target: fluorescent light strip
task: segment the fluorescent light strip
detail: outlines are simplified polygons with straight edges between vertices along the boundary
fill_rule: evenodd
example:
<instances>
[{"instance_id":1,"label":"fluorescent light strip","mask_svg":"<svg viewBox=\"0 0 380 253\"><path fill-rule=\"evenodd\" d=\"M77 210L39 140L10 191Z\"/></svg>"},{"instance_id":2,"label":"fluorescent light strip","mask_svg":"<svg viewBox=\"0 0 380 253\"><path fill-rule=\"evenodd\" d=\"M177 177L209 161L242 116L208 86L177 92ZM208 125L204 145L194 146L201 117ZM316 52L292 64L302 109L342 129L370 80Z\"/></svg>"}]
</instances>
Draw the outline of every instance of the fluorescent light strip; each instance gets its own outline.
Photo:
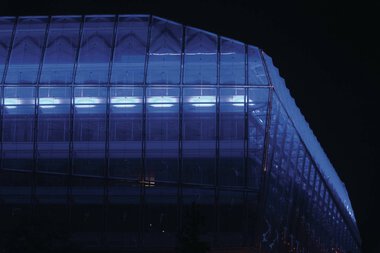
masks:
<instances>
[{"instance_id":1,"label":"fluorescent light strip","mask_svg":"<svg viewBox=\"0 0 380 253\"><path fill-rule=\"evenodd\" d=\"M41 108L46 109L51 109L57 107L54 105L58 104L62 104L62 103L61 99L59 99L52 97L48 97L46 98L40 98L39 100L39 104Z\"/></svg>"},{"instance_id":2,"label":"fluorescent light strip","mask_svg":"<svg viewBox=\"0 0 380 253\"><path fill-rule=\"evenodd\" d=\"M103 101L99 98L95 97L75 97L74 99L75 107L78 108L94 108L95 106L95 104L99 104Z\"/></svg>"},{"instance_id":3,"label":"fluorescent light strip","mask_svg":"<svg viewBox=\"0 0 380 253\"><path fill-rule=\"evenodd\" d=\"M40 105L40 108L47 109L51 109L57 107L54 105Z\"/></svg>"},{"instance_id":4,"label":"fluorescent light strip","mask_svg":"<svg viewBox=\"0 0 380 253\"><path fill-rule=\"evenodd\" d=\"M131 108L136 107L135 103L141 103L141 99L136 97L112 97L110 103L111 101L112 106L118 108Z\"/></svg>"},{"instance_id":5,"label":"fluorescent light strip","mask_svg":"<svg viewBox=\"0 0 380 253\"><path fill-rule=\"evenodd\" d=\"M178 103L178 99L177 97L165 96L156 96L154 97L149 97L147 100L148 104L152 107L159 108L166 108L173 107L175 103Z\"/></svg>"},{"instance_id":6,"label":"fluorescent light strip","mask_svg":"<svg viewBox=\"0 0 380 253\"><path fill-rule=\"evenodd\" d=\"M153 97L148 97L147 102L150 106L158 108L167 108L173 106L180 101L177 97L169 96L151 96ZM110 101L113 107L120 108L129 108L136 107L136 104L142 103L142 99L137 97L112 97ZM192 106L197 107L210 107L215 106L216 102L216 96L193 96L189 97L188 101ZM97 97L75 97L73 100L76 108L92 108L96 106L96 104L101 104L104 99ZM46 109L55 107L55 105L64 103L61 99L50 97L45 98L40 98L39 103L40 107ZM245 100L244 95L234 95L228 98L228 102L231 102L233 106L237 106L239 107L244 106ZM23 104L23 100L16 98L4 98L4 104L7 108L12 109L16 108L18 104L19 105ZM249 106L254 105L251 99L249 99Z\"/></svg>"},{"instance_id":7,"label":"fluorescent light strip","mask_svg":"<svg viewBox=\"0 0 380 253\"><path fill-rule=\"evenodd\" d=\"M216 97L214 96L193 96L188 99L188 103L189 102L193 105L191 106L200 107L210 107L215 106L216 101Z\"/></svg>"},{"instance_id":8,"label":"fluorescent light strip","mask_svg":"<svg viewBox=\"0 0 380 253\"><path fill-rule=\"evenodd\" d=\"M17 98L4 98L4 104L5 106L10 105L18 105L22 104L22 100L21 100Z\"/></svg>"}]
</instances>

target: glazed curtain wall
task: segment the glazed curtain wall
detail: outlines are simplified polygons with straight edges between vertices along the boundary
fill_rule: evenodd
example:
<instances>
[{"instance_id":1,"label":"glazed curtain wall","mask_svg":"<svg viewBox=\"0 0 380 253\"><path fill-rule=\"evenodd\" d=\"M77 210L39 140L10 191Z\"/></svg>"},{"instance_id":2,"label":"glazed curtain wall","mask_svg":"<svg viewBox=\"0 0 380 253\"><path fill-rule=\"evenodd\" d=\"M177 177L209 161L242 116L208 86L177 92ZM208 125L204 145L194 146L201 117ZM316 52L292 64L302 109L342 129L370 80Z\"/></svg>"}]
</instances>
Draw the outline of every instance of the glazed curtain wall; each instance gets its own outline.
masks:
<instances>
[{"instance_id":1,"label":"glazed curtain wall","mask_svg":"<svg viewBox=\"0 0 380 253\"><path fill-rule=\"evenodd\" d=\"M269 95L268 82L258 48L154 17L141 16L94 16L82 17L26 17L1 19L0 58L2 79L1 90L1 190L3 226L3 230L14 225L23 213L36 212L69 225L74 240L85 241L89 245L115 247L141 247L172 246L177 242L176 234L186 220L187 212L195 202L205 219L202 238L219 247L253 245L258 196L261 180L265 133Z\"/></svg>"},{"instance_id":2,"label":"glazed curtain wall","mask_svg":"<svg viewBox=\"0 0 380 253\"><path fill-rule=\"evenodd\" d=\"M308 146L304 145L305 132L299 127L300 118L294 119L284 98L283 84L270 59L256 48L227 38L158 18L146 16L121 15L117 16L72 16L0 18L1 135L1 196L3 205L1 217L15 217L33 206L47 215L67 218L67 222L80 240L88 239L93 244L105 242L123 247L170 245L175 243L175 236L193 202L197 203L206 220L203 237L217 245L251 245L256 219L258 191L262 189L265 201L260 236L263 249L284 251L292 249L302 252L307 249L359 251L352 237L352 229L336 199L340 198L352 217L349 201L339 179L326 184L326 175L321 174L321 164L316 164ZM265 187L261 184L264 166L267 172ZM10 218L3 223L12 226ZM272 113L267 123L267 110ZM334 194L330 188L338 192L338 198ZM233 221L226 217L237 217Z\"/></svg>"},{"instance_id":3,"label":"glazed curtain wall","mask_svg":"<svg viewBox=\"0 0 380 253\"><path fill-rule=\"evenodd\" d=\"M338 207L336 200L329 189L305 145L300 138L292 122L275 92L272 101L271 117L267 163L268 167L268 176L264 192L266 201L260 237L263 248L268 252L360 252L356 234L352 232Z\"/></svg>"},{"instance_id":4,"label":"glazed curtain wall","mask_svg":"<svg viewBox=\"0 0 380 253\"><path fill-rule=\"evenodd\" d=\"M215 84L219 83L225 85L268 85L262 62L257 48L226 38L189 27L184 28L182 25L154 17L150 26L148 16L121 15L117 17L113 16L87 16L83 18L79 16L29 17L11 18L1 18L0 74L3 78L2 84L23 84L28 85L37 84L56 84L60 85L71 84L83 85L118 84L177 84L196 85Z\"/></svg>"}]
</instances>

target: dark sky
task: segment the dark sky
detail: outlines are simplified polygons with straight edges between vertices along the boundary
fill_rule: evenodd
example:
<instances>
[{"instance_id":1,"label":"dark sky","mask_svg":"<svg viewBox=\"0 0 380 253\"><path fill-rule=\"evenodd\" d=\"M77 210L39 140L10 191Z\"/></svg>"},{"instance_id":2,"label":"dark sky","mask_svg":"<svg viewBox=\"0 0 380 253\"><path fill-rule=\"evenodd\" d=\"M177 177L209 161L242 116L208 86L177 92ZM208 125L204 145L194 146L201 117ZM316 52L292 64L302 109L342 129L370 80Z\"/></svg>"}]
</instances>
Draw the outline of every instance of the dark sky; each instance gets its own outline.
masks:
<instances>
[{"instance_id":1,"label":"dark sky","mask_svg":"<svg viewBox=\"0 0 380 253\"><path fill-rule=\"evenodd\" d=\"M264 0L260 2L239 0L225 1L194 0L170 2L166 1L88 0L54 0L21 2L16 0L1 0L0 15L81 14L132 13L153 14L185 24L197 27L260 47L273 58L294 98L341 178L346 184L356 216L363 241L363 252L380 252L379 228L380 224L379 219L380 210L375 203L380 200L380 190L376 183L380 174L377 160L380 151L378 141L378 100L380 80L379 72L380 42L378 38L380 21L380 2L368 5L363 0L355 4L347 1L342 4L331 1L327 4L317 0L315 5L310 4L285 1L271 2Z\"/></svg>"}]
</instances>

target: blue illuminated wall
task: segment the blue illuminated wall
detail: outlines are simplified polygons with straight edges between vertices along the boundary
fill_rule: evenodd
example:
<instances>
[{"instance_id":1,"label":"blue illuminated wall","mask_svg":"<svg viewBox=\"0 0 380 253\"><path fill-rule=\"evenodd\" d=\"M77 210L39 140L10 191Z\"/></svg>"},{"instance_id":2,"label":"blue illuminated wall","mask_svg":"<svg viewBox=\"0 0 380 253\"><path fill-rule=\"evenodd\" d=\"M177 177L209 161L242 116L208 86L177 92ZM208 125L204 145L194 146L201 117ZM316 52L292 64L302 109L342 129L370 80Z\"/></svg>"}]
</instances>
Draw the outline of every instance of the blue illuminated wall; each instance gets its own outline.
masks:
<instances>
[{"instance_id":1,"label":"blue illuminated wall","mask_svg":"<svg viewBox=\"0 0 380 253\"><path fill-rule=\"evenodd\" d=\"M234 247L259 248L264 252L306 252L311 249L322 252L348 251L359 252L360 242L353 213L346 190L290 95L271 58L256 47L211 33L152 16L142 15L98 15L94 16L0 17L1 139L1 154L0 199L3 206L1 217L10 217L16 207L27 214L33 208L71 223L72 238L94 247L139 248L174 247L186 212L196 202L206 222L200 236L213 248Z\"/></svg>"}]
</instances>

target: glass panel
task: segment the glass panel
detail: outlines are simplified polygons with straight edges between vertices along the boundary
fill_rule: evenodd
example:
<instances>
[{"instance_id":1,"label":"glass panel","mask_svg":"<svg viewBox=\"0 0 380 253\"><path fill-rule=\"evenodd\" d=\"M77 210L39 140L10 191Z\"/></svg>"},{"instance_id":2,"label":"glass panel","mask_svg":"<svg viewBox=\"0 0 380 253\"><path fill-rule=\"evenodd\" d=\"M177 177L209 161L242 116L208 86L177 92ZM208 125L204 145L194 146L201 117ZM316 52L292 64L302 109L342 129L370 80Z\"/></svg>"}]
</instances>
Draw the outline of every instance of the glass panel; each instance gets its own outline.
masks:
<instances>
[{"instance_id":1,"label":"glass panel","mask_svg":"<svg viewBox=\"0 0 380 253\"><path fill-rule=\"evenodd\" d=\"M212 88L184 88L183 93L183 134L182 132L183 139L182 143L183 147L183 169L182 173L183 177L183 182L189 183L214 184L215 180L215 166L216 144L216 89Z\"/></svg>"},{"instance_id":2,"label":"glass panel","mask_svg":"<svg viewBox=\"0 0 380 253\"><path fill-rule=\"evenodd\" d=\"M220 84L245 84L245 48L243 43L229 39L225 38L221 38L220 43Z\"/></svg>"},{"instance_id":3,"label":"glass panel","mask_svg":"<svg viewBox=\"0 0 380 253\"><path fill-rule=\"evenodd\" d=\"M227 186L244 186L245 170L244 150L245 124L245 90L241 88L220 88L220 111L219 140L220 138L219 146L220 150L219 173L218 171L219 179L219 184Z\"/></svg>"},{"instance_id":4,"label":"glass panel","mask_svg":"<svg viewBox=\"0 0 380 253\"><path fill-rule=\"evenodd\" d=\"M248 192L247 195L247 214L246 227L248 235L247 236L248 239L247 244L252 246L255 242L255 236L254 236L257 230L257 216L259 211L258 198L258 192Z\"/></svg>"},{"instance_id":5,"label":"glass panel","mask_svg":"<svg viewBox=\"0 0 380 253\"><path fill-rule=\"evenodd\" d=\"M193 28L186 27L186 43L185 47L184 70L184 84L216 84L217 68L217 36L213 34Z\"/></svg>"},{"instance_id":6,"label":"glass panel","mask_svg":"<svg viewBox=\"0 0 380 253\"><path fill-rule=\"evenodd\" d=\"M127 15L129 16L120 16L119 18L116 38L116 42L113 61L111 83L140 84L144 82L144 68L145 64L148 24L148 17L133 16Z\"/></svg>"},{"instance_id":7,"label":"glass panel","mask_svg":"<svg viewBox=\"0 0 380 253\"><path fill-rule=\"evenodd\" d=\"M309 194L311 197L313 186L314 186L314 182L316 174L315 166L313 165L312 164L310 171L311 169L310 173L309 184L308 190L309 188Z\"/></svg>"},{"instance_id":8,"label":"glass panel","mask_svg":"<svg viewBox=\"0 0 380 253\"><path fill-rule=\"evenodd\" d=\"M133 87L133 88L112 87L110 90L110 100L111 104L109 122L109 140L110 158L109 162L110 170L110 176L135 179L139 178L142 165L142 113L143 109L142 102L142 96L143 92L142 88Z\"/></svg>"},{"instance_id":9,"label":"glass panel","mask_svg":"<svg viewBox=\"0 0 380 253\"><path fill-rule=\"evenodd\" d=\"M70 123L70 112L71 92L71 88L57 87L53 87L40 87L39 90L38 126L38 170L45 171L49 171L65 173L67 170L69 163L68 159L69 155Z\"/></svg>"},{"instance_id":10,"label":"glass panel","mask_svg":"<svg viewBox=\"0 0 380 253\"><path fill-rule=\"evenodd\" d=\"M75 109L74 116L74 155L74 173L78 174L95 175L103 175L105 167L105 150L106 108L106 88L84 87L77 87L74 91L74 104Z\"/></svg>"},{"instance_id":11,"label":"glass panel","mask_svg":"<svg viewBox=\"0 0 380 253\"><path fill-rule=\"evenodd\" d=\"M181 239L185 237L190 233L195 230L199 231L199 240L205 242L207 246L211 246L214 236L216 229L216 222L215 195L215 190L211 189L192 188L188 187L182 187L182 227L179 238Z\"/></svg>"},{"instance_id":12,"label":"glass panel","mask_svg":"<svg viewBox=\"0 0 380 253\"><path fill-rule=\"evenodd\" d=\"M109 204L107 211L107 242L117 247L125 247L129 248L138 246L137 245L139 226L139 221L141 220L140 197L141 190L139 185L129 185L124 182L118 181L111 183L108 188L110 206Z\"/></svg>"},{"instance_id":13,"label":"glass panel","mask_svg":"<svg viewBox=\"0 0 380 253\"><path fill-rule=\"evenodd\" d=\"M10 169L33 170L33 149L35 114L35 89L31 87L4 87L4 104L3 127L3 169Z\"/></svg>"},{"instance_id":14,"label":"glass panel","mask_svg":"<svg viewBox=\"0 0 380 253\"><path fill-rule=\"evenodd\" d=\"M181 58L182 36L182 25L158 18L154 18L152 23L151 40L149 54L148 73L147 82L151 84L178 84L180 80L180 66Z\"/></svg>"},{"instance_id":15,"label":"glass panel","mask_svg":"<svg viewBox=\"0 0 380 253\"><path fill-rule=\"evenodd\" d=\"M258 188L260 184L263 167L262 165L263 158L264 142L266 122L267 111L268 97L268 89L258 89L250 88L248 91L248 158L248 187Z\"/></svg>"},{"instance_id":16,"label":"glass panel","mask_svg":"<svg viewBox=\"0 0 380 253\"><path fill-rule=\"evenodd\" d=\"M40 83L48 83L65 84L72 83L72 79L74 62L76 58L79 40L79 30L81 18L79 17L71 17L55 16L57 17L52 17L49 32L45 53L40 81Z\"/></svg>"},{"instance_id":17,"label":"glass panel","mask_svg":"<svg viewBox=\"0 0 380 253\"><path fill-rule=\"evenodd\" d=\"M74 205L71 208L71 218L72 232L71 239L75 242L86 245L90 245L99 246L102 232L104 231L104 208L103 204L104 198L104 183L102 180L89 178L74 177L72 183L72 192Z\"/></svg>"},{"instance_id":18,"label":"glass panel","mask_svg":"<svg viewBox=\"0 0 380 253\"><path fill-rule=\"evenodd\" d=\"M242 245L243 241L243 236L245 217L245 213L244 196L242 192L226 191L220 191L219 198L219 207L218 209L220 214L219 217L220 231L219 233L220 245L224 245L235 246Z\"/></svg>"},{"instance_id":19,"label":"glass panel","mask_svg":"<svg viewBox=\"0 0 380 253\"><path fill-rule=\"evenodd\" d=\"M32 178L29 173L25 173L5 171L1 171L0 178L0 196L2 203L7 204L11 204L12 206L17 208L19 204L20 205L24 206L31 204ZM2 209L7 205L2 205Z\"/></svg>"},{"instance_id":20,"label":"glass panel","mask_svg":"<svg viewBox=\"0 0 380 253\"><path fill-rule=\"evenodd\" d=\"M175 88L147 88L147 121L146 136L147 140L146 147L146 180L152 182L156 180L169 181L177 182L178 168L178 151L179 129L179 119L178 115L179 107L178 100L179 102L179 89Z\"/></svg>"},{"instance_id":21,"label":"glass panel","mask_svg":"<svg viewBox=\"0 0 380 253\"><path fill-rule=\"evenodd\" d=\"M45 33L47 17L20 17L18 23L10 59L8 71L6 79L6 83L19 83L32 84L37 82L37 75L41 59L42 49L44 46Z\"/></svg>"},{"instance_id":22,"label":"glass panel","mask_svg":"<svg viewBox=\"0 0 380 253\"><path fill-rule=\"evenodd\" d=\"M85 19L81 43L78 63L76 77L76 83L88 84L107 83L108 81L109 65L111 53L114 25L114 16L87 16Z\"/></svg>"},{"instance_id":23,"label":"glass panel","mask_svg":"<svg viewBox=\"0 0 380 253\"><path fill-rule=\"evenodd\" d=\"M167 187L155 185L154 187L147 186L145 189L145 193L144 226L144 245L149 246L163 246L167 247L174 246L176 241L177 223L177 186Z\"/></svg>"},{"instance_id":24,"label":"glass panel","mask_svg":"<svg viewBox=\"0 0 380 253\"><path fill-rule=\"evenodd\" d=\"M10 42L13 30L15 18L11 17L1 17L0 20L0 82L2 82L4 68L8 57L10 45Z\"/></svg>"},{"instance_id":25,"label":"glass panel","mask_svg":"<svg viewBox=\"0 0 380 253\"><path fill-rule=\"evenodd\" d=\"M265 71L260 52L258 48L253 46L248 46L248 83L254 85L267 85L268 83L267 77Z\"/></svg>"},{"instance_id":26,"label":"glass panel","mask_svg":"<svg viewBox=\"0 0 380 253\"><path fill-rule=\"evenodd\" d=\"M310 158L307 154L305 161L304 162L304 170L302 176L303 174L302 186L303 184L303 190L306 191L309 178L310 162Z\"/></svg>"},{"instance_id":27,"label":"glass panel","mask_svg":"<svg viewBox=\"0 0 380 253\"><path fill-rule=\"evenodd\" d=\"M68 198L67 194L68 192L66 180L64 176L38 174L36 182L36 197L39 204L47 204L51 205L55 204L59 204L63 205L67 203ZM62 207L61 205L61 209L65 209Z\"/></svg>"}]
</instances>

